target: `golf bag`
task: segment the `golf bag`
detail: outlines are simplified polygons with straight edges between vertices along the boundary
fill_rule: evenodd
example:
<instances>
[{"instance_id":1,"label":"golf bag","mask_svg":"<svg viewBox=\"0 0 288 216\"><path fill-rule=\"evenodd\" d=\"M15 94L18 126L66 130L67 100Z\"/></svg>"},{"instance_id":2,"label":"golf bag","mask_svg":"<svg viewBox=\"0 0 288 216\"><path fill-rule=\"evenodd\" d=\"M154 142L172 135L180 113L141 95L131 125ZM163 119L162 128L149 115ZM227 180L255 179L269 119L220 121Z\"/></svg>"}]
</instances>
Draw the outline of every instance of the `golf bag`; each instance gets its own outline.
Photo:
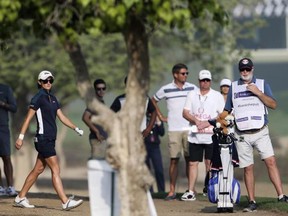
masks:
<instances>
[{"instance_id":1,"label":"golf bag","mask_svg":"<svg viewBox=\"0 0 288 216\"><path fill-rule=\"evenodd\" d=\"M217 203L217 212L233 212L233 204L239 203L240 199L240 184L234 177L234 167L239 167L239 162L237 150L235 144L236 139L232 133L224 134L220 128L214 127L214 133L212 137L213 141L213 156L211 160L211 164L210 177L208 184L208 195L209 201L213 203Z\"/></svg>"}]
</instances>

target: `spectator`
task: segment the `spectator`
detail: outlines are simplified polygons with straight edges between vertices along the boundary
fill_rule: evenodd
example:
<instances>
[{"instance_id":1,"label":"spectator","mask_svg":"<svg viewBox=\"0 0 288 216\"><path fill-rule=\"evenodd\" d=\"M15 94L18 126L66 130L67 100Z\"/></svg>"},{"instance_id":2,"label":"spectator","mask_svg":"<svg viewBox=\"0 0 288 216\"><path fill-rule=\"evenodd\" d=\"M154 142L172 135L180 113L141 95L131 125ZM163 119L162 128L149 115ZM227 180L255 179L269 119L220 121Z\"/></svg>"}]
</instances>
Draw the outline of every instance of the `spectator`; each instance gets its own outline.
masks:
<instances>
[{"instance_id":1,"label":"spectator","mask_svg":"<svg viewBox=\"0 0 288 216\"><path fill-rule=\"evenodd\" d=\"M224 112L228 113L233 109L236 124L235 135L238 140L236 143L239 159L240 168L244 168L244 178L249 200L248 206L242 211L247 212L252 212L257 210L257 205L255 199L254 161L253 150L256 148L267 168L269 177L275 188L278 195L278 202L288 202L288 197L283 192L282 184L280 174L277 166L273 148L269 134L268 123L268 115L267 108L276 109L277 103L273 96L270 86L264 79L257 79L254 75L254 65L251 59L247 58L243 58L239 62L238 66L241 78L233 82L229 91L225 105Z\"/></svg>"},{"instance_id":2,"label":"spectator","mask_svg":"<svg viewBox=\"0 0 288 216\"><path fill-rule=\"evenodd\" d=\"M183 117L188 121L189 121L192 127L188 137L189 149L189 173L188 190L182 195L181 200L186 201L192 201L196 200L196 196L194 190L198 175L198 167L199 163L203 161L203 154L205 159L205 163L206 173L208 173L210 169L210 166L213 153L213 142L212 140L213 128L208 121L209 119L213 119L217 117L223 110L224 106L224 101L223 97L219 92L212 89L211 86L212 77L210 71L206 70L201 70L199 73L199 85L200 89L195 91L191 91L187 96L183 111ZM207 194L207 183L202 191Z\"/></svg>"},{"instance_id":3,"label":"spectator","mask_svg":"<svg viewBox=\"0 0 288 216\"><path fill-rule=\"evenodd\" d=\"M231 85L231 80L230 80L226 78L225 78L221 80L220 85L220 91L224 98L224 99L226 103L228 93L229 91L229 89Z\"/></svg>"},{"instance_id":4,"label":"spectator","mask_svg":"<svg viewBox=\"0 0 288 216\"><path fill-rule=\"evenodd\" d=\"M2 178L1 169L0 171L0 196L5 196L6 194L6 188L4 186Z\"/></svg>"},{"instance_id":5,"label":"spectator","mask_svg":"<svg viewBox=\"0 0 288 216\"><path fill-rule=\"evenodd\" d=\"M46 164L51 169L52 181L54 188L58 195L62 203L62 210L69 210L82 204L83 200L74 200L73 197L69 198L66 195L63 188L58 160L56 155L55 144L57 132L56 115L62 123L73 130L82 137L83 133L83 130L81 130L72 123L63 113L60 108L57 98L51 94L52 83L54 82L54 77L50 71L41 71L38 77L38 84L39 92L32 98L28 112L15 145L18 150L22 147L24 136L34 115L36 115L37 127L36 135L33 142L38 153L36 162L34 167L27 177L23 186L19 194L15 199L14 204L15 207L30 208L34 208L35 206L30 204L26 196L29 190L35 182L40 174L44 171Z\"/></svg>"},{"instance_id":6,"label":"spectator","mask_svg":"<svg viewBox=\"0 0 288 216\"><path fill-rule=\"evenodd\" d=\"M152 98L152 101L156 109L157 114L160 120L168 123L168 145L170 157L169 175L170 177L170 186L169 191L165 199L167 201L176 199L176 184L178 173L178 165L180 157L184 153L185 160L186 164L186 175L188 179L189 152L188 148L187 139L189 122L182 117L182 112L188 92L189 92L198 88L193 84L186 82L189 73L188 68L185 64L180 63L173 66L172 71L173 80L172 83L167 84L161 87ZM162 99L166 100L168 112L168 119L161 113L160 109L157 104Z\"/></svg>"},{"instance_id":7,"label":"spectator","mask_svg":"<svg viewBox=\"0 0 288 216\"><path fill-rule=\"evenodd\" d=\"M16 192L14 187L13 184L13 166L11 160L10 134L9 123L9 112L16 113L17 109L16 101L13 95L12 89L8 85L0 84L0 155L2 159L3 162L4 172L6 179L7 184L7 188L4 188L4 184L3 186L0 190L3 195L13 196L17 196L18 193Z\"/></svg>"},{"instance_id":8,"label":"spectator","mask_svg":"<svg viewBox=\"0 0 288 216\"><path fill-rule=\"evenodd\" d=\"M161 143L160 136L164 136L165 130L163 122L157 117L153 128L150 133L146 138L145 136L145 144L147 153L146 158L146 163L148 167L151 171L151 168L150 162L152 162L154 170L157 185L158 191L159 192L165 192L165 181L164 174L160 144ZM151 187L151 192L153 192L153 187Z\"/></svg>"},{"instance_id":9,"label":"spectator","mask_svg":"<svg viewBox=\"0 0 288 216\"><path fill-rule=\"evenodd\" d=\"M155 109L152 103L150 98L147 95L146 105L146 109L145 107L146 112L141 123L140 127L141 133L142 131L143 138L147 137L148 135L151 131L153 127L155 121L156 115ZM124 105L126 100L126 94L122 94L115 98L113 102L109 108L115 112L119 112ZM151 115L150 121L147 124L147 115ZM127 77L125 77L124 82L125 86L127 82Z\"/></svg>"},{"instance_id":10,"label":"spectator","mask_svg":"<svg viewBox=\"0 0 288 216\"><path fill-rule=\"evenodd\" d=\"M91 120L92 115L96 115L98 114L88 108L87 107L83 114L82 119L89 128L90 129L89 140L91 148L91 155L89 159L104 159L106 154L107 143L107 139L108 135L107 134L100 125L96 124L94 124ZM97 99L104 104L104 100L103 98L105 94L106 88L106 84L104 80L102 79L96 79L94 82L94 88L96 96Z\"/></svg>"}]
</instances>

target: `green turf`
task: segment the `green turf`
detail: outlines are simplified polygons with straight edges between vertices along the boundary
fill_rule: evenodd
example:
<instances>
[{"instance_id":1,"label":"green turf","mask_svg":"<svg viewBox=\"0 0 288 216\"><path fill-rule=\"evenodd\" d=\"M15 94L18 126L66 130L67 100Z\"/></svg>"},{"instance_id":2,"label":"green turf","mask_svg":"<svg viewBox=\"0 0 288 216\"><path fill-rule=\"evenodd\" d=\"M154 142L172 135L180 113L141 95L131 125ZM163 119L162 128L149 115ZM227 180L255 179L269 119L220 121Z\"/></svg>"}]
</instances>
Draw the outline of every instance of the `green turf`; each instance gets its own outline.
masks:
<instances>
[{"instance_id":1,"label":"green turf","mask_svg":"<svg viewBox=\"0 0 288 216\"><path fill-rule=\"evenodd\" d=\"M274 212L277 212L288 213L288 203L278 202L276 198L269 198L261 197L257 197L256 200L258 207L258 209ZM234 205L235 210L241 210L247 206L247 200L246 196L241 196L240 203ZM167 193L161 192L157 193L152 193L153 200L154 199L163 199L166 197ZM201 195L199 196L198 194L197 199L198 201L209 202L207 198L207 197ZM182 193L177 193L177 199L181 199L180 198L182 195Z\"/></svg>"}]
</instances>

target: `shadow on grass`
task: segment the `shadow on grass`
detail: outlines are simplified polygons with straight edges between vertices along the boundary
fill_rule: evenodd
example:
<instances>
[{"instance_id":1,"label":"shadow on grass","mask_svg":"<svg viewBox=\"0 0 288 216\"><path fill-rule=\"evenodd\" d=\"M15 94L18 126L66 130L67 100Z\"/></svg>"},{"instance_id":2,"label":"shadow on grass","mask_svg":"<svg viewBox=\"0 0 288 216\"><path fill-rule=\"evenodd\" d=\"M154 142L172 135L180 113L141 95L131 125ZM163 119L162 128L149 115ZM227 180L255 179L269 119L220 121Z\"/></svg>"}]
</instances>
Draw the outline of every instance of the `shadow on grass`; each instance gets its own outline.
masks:
<instances>
[{"instance_id":1,"label":"shadow on grass","mask_svg":"<svg viewBox=\"0 0 288 216\"><path fill-rule=\"evenodd\" d=\"M56 193L38 192L29 192L27 196L27 197L31 198L48 199L57 199L55 200L59 199L58 195ZM78 195L74 197L77 199L83 199L85 201L89 201L89 197L85 196L78 196ZM4 200L12 200L10 199L14 197L4 196L2 196L1 199L1 203L4 202L6 201ZM67 194L68 197L72 195Z\"/></svg>"},{"instance_id":2,"label":"shadow on grass","mask_svg":"<svg viewBox=\"0 0 288 216\"><path fill-rule=\"evenodd\" d=\"M258 208L259 209L272 212L277 212L288 213L288 203L286 202L278 202L276 198L256 197L257 204ZM245 196L241 196L240 203L238 204L234 204L233 209L236 211L242 211L248 204L247 197ZM202 209L201 212L206 213L216 213L217 211L217 204L214 205L216 206L207 206ZM155 199L164 199L167 195L168 194L164 192L161 192L157 193L152 193L152 198ZM197 196L197 200L201 202L207 202L207 197L203 196ZM177 193L176 195L176 199L180 200L182 193Z\"/></svg>"},{"instance_id":3,"label":"shadow on grass","mask_svg":"<svg viewBox=\"0 0 288 216\"><path fill-rule=\"evenodd\" d=\"M72 179L62 178L63 187L66 189L81 190L87 190L88 192L88 181L84 179ZM41 188L45 187L49 187L53 188L52 181L50 178L44 179L38 179L36 183L37 186Z\"/></svg>"},{"instance_id":4,"label":"shadow on grass","mask_svg":"<svg viewBox=\"0 0 288 216\"><path fill-rule=\"evenodd\" d=\"M88 184L87 180L83 179L72 179L62 178L62 180L63 186L65 190L87 190L88 192ZM29 198L52 199L59 199L56 193L43 192L29 192L28 194ZM38 187L40 188L39 190L41 191L41 188L52 188L50 189L53 190L52 180L47 178L41 178L36 181L37 188ZM78 199L82 199L85 201L89 201L89 197L85 196L80 196L78 195L74 197ZM1 199L11 199L11 197L7 196L1 196ZM68 197L73 195L71 194L67 194Z\"/></svg>"}]
</instances>

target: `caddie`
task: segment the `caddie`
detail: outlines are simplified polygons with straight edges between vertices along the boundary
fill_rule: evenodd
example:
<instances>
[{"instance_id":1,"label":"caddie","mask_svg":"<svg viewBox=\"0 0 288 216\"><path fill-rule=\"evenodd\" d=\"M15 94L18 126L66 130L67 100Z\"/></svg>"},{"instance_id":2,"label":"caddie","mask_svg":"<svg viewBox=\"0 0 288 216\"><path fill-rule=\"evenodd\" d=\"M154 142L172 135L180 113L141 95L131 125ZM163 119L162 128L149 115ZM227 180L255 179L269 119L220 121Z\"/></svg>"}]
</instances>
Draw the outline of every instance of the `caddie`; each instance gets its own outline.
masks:
<instances>
[{"instance_id":1,"label":"caddie","mask_svg":"<svg viewBox=\"0 0 288 216\"><path fill-rule=\"evenodd\" d=\"M282 184L274 153L273 148L269 134L268 123L268 113L267 108L276 109L277 103L273 95L269 85L264 79L257 79L254 75L254 65L251 59L247 58L242 58L239 62L238 67L239 65L240 78L231 85L224 110L230 112L233 110L236 124L235 135L238 140L236 143L237 150L239 156L240 168L244 168L244 178L249 200L248 206L242 211L247 212L252 212L257 210L255 198L254 162L253 153L254 148L258 151L259 155L266 165L269 177L275 188L277 193L279 202L288 202L288 197L283 192Z\"/></svg>"}]
</instances>

